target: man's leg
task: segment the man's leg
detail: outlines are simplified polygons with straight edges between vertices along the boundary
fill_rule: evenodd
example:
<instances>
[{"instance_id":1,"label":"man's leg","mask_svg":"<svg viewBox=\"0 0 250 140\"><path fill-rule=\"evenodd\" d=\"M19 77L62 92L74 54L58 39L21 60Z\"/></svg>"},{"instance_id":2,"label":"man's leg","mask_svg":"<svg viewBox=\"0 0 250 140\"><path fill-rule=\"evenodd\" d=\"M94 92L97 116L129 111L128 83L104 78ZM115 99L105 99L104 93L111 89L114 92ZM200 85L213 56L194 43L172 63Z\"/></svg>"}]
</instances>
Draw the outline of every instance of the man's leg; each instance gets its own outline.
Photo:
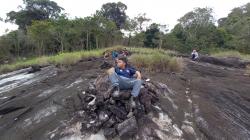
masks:
<instances>
[{"instance_id":1,"label":"man's leg","mask_svg":"<svg viewBox=\"0 0 250 140\"><path fill-rule=\"evenodd\" d=\"M120 76L118 76L115 72L114 68L112 68L108 70L107 73L109 75L109 79L111 82L113 87L114 86L118 86L122 89L132 89L133 87L133 83L131 83L135 80L133 79Z\"/></svg>"},{"instance_id":2,"label":"man's leg","mask_svg":"<svg viewBox=\"0 0 250 140\"><path fill-rule=\"evenodd\" d=\"M134 79L134 78L118 77L119 84L121 89L132 89L132 93L131 91L132 96L137 97L139 94L142 83L142 80Z\"/></svg>"},{"instance_id":3,"label":"man's leg","mask_svg":"<svg viewBox=\"0 0 250 140\"><path fill-rule=\"evenodd\" d=\"M131 91L132 97L130 99L130 103L132 108L135 108L140 106L140 104L138 96L139 95L142 83L142 80L134 79L133 78L130 82L130 84L132 88L132 93Z\"/></svg>"},{"instance_id":4,"label":"man's leg","mask_svg":"<svg viewBox=\"0 0 250 140\"><path fill-rule=\"evenodd\" d=\"M117 86L119 86L119 81L118 76L115 72L114 68L111 68L108 70L107 71L109 78L110 82L111 80L112 86L112 87Z\"/></svg>"},{"instance_id":5,"label":"man's leg","mask_svg":"<svg viewBox=\"0 0 250 140\"><path fill-rule=\"evenodd\" d=\"M192 60L195 60L195 54L192 55Z\"/></svg>"},{"instance_id":6,"label":"man's leg","mask_svg":"<svg viewBox=\"0 0 250 140\"><path fill-rule=\"evenodd\" d=\"M131 93L133 97L137 97L139 95L142 83L142 80L134 79L136 80L131 81L133 86L133 89Z\"/></svg>"},{"instance_id":7,"label":"man's leg","mask_svg":"<svg viewBox=\"0 0 250 140\"><path fill-rule=\"evenodd\" d=\"M119 95L119 89L120 91L119 85L119 81L118 76L115 72L114 68L110 68L112 69L107 70L107 72L109 79L110 80L112 85L111 86L108 90L109 91L105 92L104 96L106 99L110 97L111 94L117 96Z\"/></svg>"}]
</instances>

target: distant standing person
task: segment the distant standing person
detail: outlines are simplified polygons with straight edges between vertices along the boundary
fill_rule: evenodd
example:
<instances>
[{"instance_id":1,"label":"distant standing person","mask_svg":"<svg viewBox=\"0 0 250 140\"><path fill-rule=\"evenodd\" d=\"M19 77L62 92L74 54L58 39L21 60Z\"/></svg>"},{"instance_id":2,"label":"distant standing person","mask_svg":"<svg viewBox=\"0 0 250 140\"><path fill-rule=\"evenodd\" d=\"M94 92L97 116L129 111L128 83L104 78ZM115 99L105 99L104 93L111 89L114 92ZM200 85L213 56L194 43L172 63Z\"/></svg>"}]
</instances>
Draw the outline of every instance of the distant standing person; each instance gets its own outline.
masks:
<instances>
[{"instance_id":1,"label":"distant standing person","mask_svg":"<svg viewBox=\"0 0 250 140\"><path fill-rule=\"evenodd\" d=\"M199 57L199 55L197 51L195 50L193 50L191 54L192 59L191 57L191 59L194 61L198 59Z\"/></svg>"}]
</instances>

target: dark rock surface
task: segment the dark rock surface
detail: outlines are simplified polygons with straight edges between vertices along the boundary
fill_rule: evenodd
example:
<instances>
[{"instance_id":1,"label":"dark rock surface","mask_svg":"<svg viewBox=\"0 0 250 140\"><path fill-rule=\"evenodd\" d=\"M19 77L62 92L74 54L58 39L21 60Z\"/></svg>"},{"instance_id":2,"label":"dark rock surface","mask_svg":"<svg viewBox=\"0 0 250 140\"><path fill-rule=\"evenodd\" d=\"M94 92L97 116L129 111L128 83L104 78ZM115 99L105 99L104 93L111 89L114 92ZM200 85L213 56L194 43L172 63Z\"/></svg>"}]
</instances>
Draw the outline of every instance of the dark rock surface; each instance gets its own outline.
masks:
<instances>
[{"instance_id":1,"label":"dark rock surface","mask_svg":"<svg viewBox=\"0 0 250 140\"><path fill-rule=\"evenodd\" d=\"M183 139L191 140L196 139L244 139L249 139L250 135L250 114L249 110L250 102L250 77L245 75L245 69L238 67L225 66L202 61L196 62L184 58L184 70L179 73L170 73L166 72L158 73L147 73L143 72L143 76L152 79L141 88L140 100L141 105L135 109L131 109L129 102L130 91L120 91L125 95L115 99L111 96L105 98L104 96L109 86L107 76L103 75L104 70L99 68L104 62L100 59L93 60L84 60L69 68L62 70L52 66L40 68L41 70L34 73L28 73L30 68L8 73L0 76L0 139L21 140L43 140L47 139L56 140L61 139L106 140L104 139L148 140ZM127 123L130 119L137 122L132 124ZM131 136L127 135L132 131ZM118 129L121 125L123 129ZM126 127L128 131L124 131Z\"/></svg>"}]
</instances>

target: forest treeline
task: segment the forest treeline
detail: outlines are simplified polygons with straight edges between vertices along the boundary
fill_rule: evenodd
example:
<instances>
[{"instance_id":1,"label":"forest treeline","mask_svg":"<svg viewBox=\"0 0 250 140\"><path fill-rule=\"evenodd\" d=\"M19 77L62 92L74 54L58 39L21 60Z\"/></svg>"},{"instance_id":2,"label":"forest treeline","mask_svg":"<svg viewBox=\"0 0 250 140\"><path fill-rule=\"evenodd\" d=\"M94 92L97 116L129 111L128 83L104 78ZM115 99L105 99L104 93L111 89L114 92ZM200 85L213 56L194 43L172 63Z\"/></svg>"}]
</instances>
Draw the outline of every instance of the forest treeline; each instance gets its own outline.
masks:
<instances>
[{"instance_id":1,"label":"forest treeline","mask_svg":"<svg viewBox=\"0 0 250 140\"><path fill-rule=\"evenodd\" d=\"M250 53L250 3L233 9L227 16L216 21L214 17L212 8L196 8L192 11L188 12L179 19L177 24L170 32L167 26L152 22L145 13L140 13L135 17L130 17L126 14L127 6L121 2L114 2L103 4L102 7L90 16L82 18L70 18L64 13L64 9L55 2L50 0L23 0L23 7L19 6L19 11L10 11L7 15L6 19L0 19L4 22L10 22L18 25L18 29L7 33L0 37L0 63L24 57L31 57L57 54L63 52L69 52L83 50L89 50L99 48L103 48L115 45L121 45L154 48L160 48L174 50L182 52L190 52L193 48L203 52L209 52L215 50L225 49L236 50L243 53Z\"/></svg>"}]
</instances>

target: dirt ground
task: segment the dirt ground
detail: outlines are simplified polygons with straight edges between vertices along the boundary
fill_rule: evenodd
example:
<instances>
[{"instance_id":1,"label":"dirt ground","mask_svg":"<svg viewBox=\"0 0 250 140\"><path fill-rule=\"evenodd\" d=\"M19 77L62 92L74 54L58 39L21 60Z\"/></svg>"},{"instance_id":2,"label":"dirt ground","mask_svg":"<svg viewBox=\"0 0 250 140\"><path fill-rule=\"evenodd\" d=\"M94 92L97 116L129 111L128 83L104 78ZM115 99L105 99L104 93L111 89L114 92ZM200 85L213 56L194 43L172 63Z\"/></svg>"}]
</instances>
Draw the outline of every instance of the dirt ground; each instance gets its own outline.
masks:
<instances>
[{"instance_id":1,"label":"dirt ground","mask_svg":"<svg viewBox=\"0 0 250 140\"><path fill-rule=\"evenodd\" d=\"M156 131L158 138L150 137L150 139L222 139L240 139L244 140L250 138L250 77L246 75L244 69L228 67L201 62L194 62L184 58L184 68L182 72L178 73L164 72L166 73L148 73L142 72L144 76L151 79L151 81L156 81L167 85L169 89L169 93L160 100L159 104L153 107L159 112L157 118L150 113L137 124L144 126L138 135L151 131L146 127L151 128L157 127L165 131ZM70 97L75 97L77 94L85 91L87 87L92 86L96 78L105 72L99 67L103 63L103 59L95 59L90 61L82 61L68 68L57 68L53 66L46 67L37 73L28 74L29 69L25 69L7 74L0 75L0 140L6 140L61 139L81 139L92 140L96 139L104 140L102 132L96 134L92 134L81 132L81 121L74 116L81 114L81 112L74 113L74 108L65 108L64 100ZM149 139L148 136L143 139Z\"/></svg>"}]
</instances>

